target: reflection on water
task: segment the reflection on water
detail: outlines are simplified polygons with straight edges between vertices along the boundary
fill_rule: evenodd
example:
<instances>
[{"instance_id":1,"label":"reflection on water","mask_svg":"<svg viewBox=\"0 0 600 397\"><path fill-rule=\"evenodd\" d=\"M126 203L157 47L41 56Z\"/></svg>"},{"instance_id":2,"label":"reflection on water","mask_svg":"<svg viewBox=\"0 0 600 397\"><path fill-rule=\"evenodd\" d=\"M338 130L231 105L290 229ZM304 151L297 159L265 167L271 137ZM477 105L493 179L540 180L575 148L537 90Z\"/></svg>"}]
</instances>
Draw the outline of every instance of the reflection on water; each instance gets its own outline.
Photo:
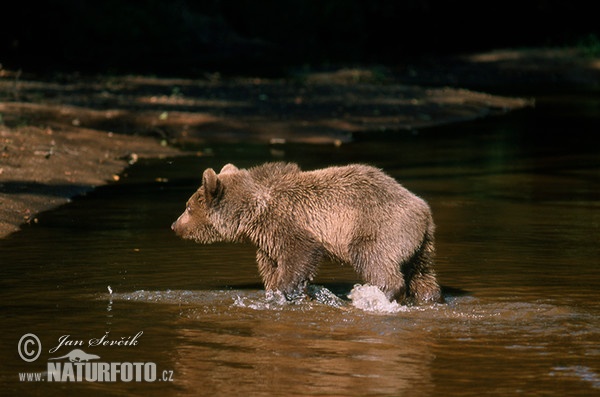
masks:
<instances>
[{"instance_id":1,"label":"reflection on water","mask_svg":"<svg viewBox=\"0 0 600 397\"><path fill-rule=\"evenodd\" d=\"M0 382L7 395L130 395L383 395L590 395L600 392L600 341L599 266L600 193L599 103L593 96L568 102L538 100L538 107L499 118L412 133L402 133L391 140L357 138L357 143L335 147L213 145L213 156L142 162L131 168L118 184L104 187L57 210L40 216L40 222L0 242L2 312ZM169 227L199 182L202 169L231 162L243 167L274 159L296 161L305 169L362 161L381 167L431 203L437 225L437 268L447 304L407 308L383 301L367 286L361 286L352 269L324 263L310 294L313 299L288 302L264 294L256 268L254 248L246 245L219 244L202 246L175 238ZM151 383L122 382L19 382L19 373L44 372L49 358L66 354L76 346L62 346L54 355L48 352L65 335L84 344L78 347L105 362L154 362L159 375L171 375ZM20 358L16 345L25 333L36 333L43 347L39 360L29 363ZM124 340L143 331L136 345L89 346L89 340Z\"/></svg>"}]
</instances>

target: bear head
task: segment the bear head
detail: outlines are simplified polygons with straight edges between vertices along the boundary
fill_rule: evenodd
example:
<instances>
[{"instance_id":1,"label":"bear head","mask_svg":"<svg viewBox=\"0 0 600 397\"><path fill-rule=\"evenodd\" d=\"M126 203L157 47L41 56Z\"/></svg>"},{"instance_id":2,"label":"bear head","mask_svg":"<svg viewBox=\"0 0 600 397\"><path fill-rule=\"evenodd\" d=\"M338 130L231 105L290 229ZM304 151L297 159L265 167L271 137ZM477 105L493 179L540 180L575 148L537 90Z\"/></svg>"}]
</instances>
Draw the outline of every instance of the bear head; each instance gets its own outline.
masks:
<instances>
[{"instance_id":1,"label":"bear head","mask_svg":"<svg viewBox=\"0 0 600 397\"><path fill-rule=\"evenodd\" d=\"M231 174L237 174L239 170L233 164L228 164L223 167L218 176L212 168L204 170L201 187L191 196L187 202L185 210L171 226L172 230L180 237L205 244L224 241L235 241L236 237L232 236L230 215L225 198L225 185L224 180Z\"/></svg>"}]
</instances>

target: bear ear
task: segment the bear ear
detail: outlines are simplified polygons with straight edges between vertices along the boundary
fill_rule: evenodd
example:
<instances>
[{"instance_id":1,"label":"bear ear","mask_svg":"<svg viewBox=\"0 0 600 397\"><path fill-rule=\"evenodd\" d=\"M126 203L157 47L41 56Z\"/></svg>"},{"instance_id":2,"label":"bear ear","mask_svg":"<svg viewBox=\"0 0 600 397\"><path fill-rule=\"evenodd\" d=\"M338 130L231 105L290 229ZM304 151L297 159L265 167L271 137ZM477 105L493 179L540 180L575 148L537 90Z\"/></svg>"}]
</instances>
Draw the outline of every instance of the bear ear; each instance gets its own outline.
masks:
<instances>
[{"instance_id":1,"label":"bear ear","mask_svg":"<svg viewBox=\"0 0 600 397\"><path fill-rule=\"evenodd\" d=\"M205 198L207 203L211 203L213 199L218 193L221 184L219 179L215 172L212 168L209 168L204 171L202 180L202 184L204 187Z\"/></svg>"},{"instance_id":2,"label":"bear ear","mask_svg":"<svg viewBox=\"0 0 600 397\"><path fill-rule=\"evenodd\" d=\"M220 172L220 174L228 173L238 171L240 170L234 165L230 163L223 166Z\"/></svg>"}]
</instances>

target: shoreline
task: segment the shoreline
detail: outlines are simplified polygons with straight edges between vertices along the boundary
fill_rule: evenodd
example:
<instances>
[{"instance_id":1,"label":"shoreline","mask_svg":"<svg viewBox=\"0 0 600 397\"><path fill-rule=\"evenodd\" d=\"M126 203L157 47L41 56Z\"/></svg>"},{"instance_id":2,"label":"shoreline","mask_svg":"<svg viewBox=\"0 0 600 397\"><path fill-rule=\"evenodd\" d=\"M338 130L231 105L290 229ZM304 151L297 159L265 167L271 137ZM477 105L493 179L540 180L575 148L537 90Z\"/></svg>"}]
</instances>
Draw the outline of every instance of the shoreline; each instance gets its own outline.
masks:
<instances>
[{"instance_id":1,"label":"shoreline","mask_svg":"<svg viewBox=\"0 0 600 397\"><path fill-rule=\"evenodd\" d=\"M411 130L498 115L533 105L532 99L493 95L445 85L443 80L436 80L437 87L427 88L426 69L408 86L407 81L372 69L342 69L328 73L314 73L290 80L253 78L226 79L213 75L198 80L161 78L138 76L115 76L92 79L72 76L61 81L43 81L15 72L0 69L0 239L20 229L21 225L36 221L36 214L57 207L100 186L117 180L120 173L139 158L170 157L191 154L175 147L217 142L342 144L353 141L353 134L386 131L392 134L398 131ZM489 56L473 57L463 81L475 78L473 71L480 70L481 81L491 81L502 72L518 73L520 60L523 69L540 79L570 82L575 74L572 52L565 51L566 61L552 52L553 63L535 53L535 59L496 52ZM598 60L581 61L582 75L597 85L600 68ZM495 70L492 59L501 59ZM460 66L452 77L460 76ZM436 78L445 74L437 70Z\"/></svg>"},{"instance_id":2,"label":"shoreline","mask_svg":"<svg viewBox=\"0 0 600 397\"><path fill-rule=\"evenodd\" d=\"M121 172L138 158L178 156L184 153L174 148L162 145L155 138L124 136L100 131L78 128L59 131L49 127L43 128L29 126L12 129L0 126L0 238L4 238L21 229L22 225L37 222L36 214L56 208L69 202L74 197L84 195L99 186L117 181Z\"/></svg>"}]
</instances>

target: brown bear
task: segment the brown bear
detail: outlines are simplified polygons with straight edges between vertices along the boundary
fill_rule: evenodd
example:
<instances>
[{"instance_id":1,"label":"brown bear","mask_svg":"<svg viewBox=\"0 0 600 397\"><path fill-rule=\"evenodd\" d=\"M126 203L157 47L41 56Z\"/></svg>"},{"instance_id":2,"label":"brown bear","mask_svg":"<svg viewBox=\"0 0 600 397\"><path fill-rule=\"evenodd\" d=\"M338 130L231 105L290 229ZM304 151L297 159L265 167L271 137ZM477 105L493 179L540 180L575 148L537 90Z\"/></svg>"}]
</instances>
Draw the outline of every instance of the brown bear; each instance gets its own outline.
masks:
<instances>
[{"instance_id":1,"label":"brown bear","mask_svg":"<svg viewBox=\"0 0 600 397\"><path fill-rule=\"evenodd\" d=\"M351 265L365 282L380 288L390 300L412 304L439 302L443 300L432 265L434 252L434 225L429 205L380 170L370 166L357 164L302 172L296 164L279 162L265 164L248 169L239 169L231 164L225 165L217 175L211 168L204 171L201 187L188 199L186 211L172 224L172 229L178 236L201 243L249 241L257 246L257 259L259 271L267 291L281 291L289 300L302 295L307 285L315 276L321 259L327 257L337 262Z\"/></svg>"}]
</instances>

